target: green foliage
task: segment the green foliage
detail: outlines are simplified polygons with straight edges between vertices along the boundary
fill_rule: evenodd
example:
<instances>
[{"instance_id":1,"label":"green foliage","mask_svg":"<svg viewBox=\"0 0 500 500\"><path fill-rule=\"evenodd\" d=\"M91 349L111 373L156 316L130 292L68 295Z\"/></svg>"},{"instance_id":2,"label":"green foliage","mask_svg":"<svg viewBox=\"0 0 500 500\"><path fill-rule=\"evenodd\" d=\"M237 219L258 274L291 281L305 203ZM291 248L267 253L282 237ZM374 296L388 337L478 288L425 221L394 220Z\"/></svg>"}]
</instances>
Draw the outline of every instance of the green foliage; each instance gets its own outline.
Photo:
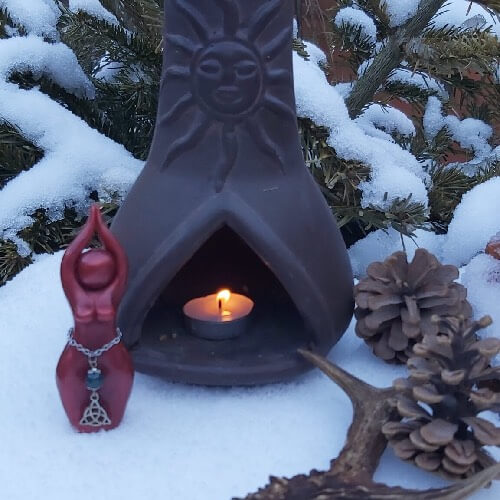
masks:
<instances>
[{"instance_id":1,"label":"green foliage","mask_svg":"<svg viewBox=\"0 0 500 500\"><path fill-rule=\"evenodd\" d=\"M415 229L426 229L428 217L426 208L422 204L413 202L411 198L395 200L385 212L373 206L361 207L361 192L359 188L359 184L370 179L370 168L358 162L342 160L327 143L328 131L321 127L317 127L310 119L299 119L299 127L306 164L311 168L311 173L318 183L329 205L335 213L339 226L343 232L344 238L349 245L372 230L393 228L405 235L413 236Z\"/></svg>"},{"instance_id":2,"label":"green foliage","mask_svg":"<svg viewBox=\"0 0 500 500\"><path fill-rule=\"evenodd\" d=\"M161 36L161 32L163 24L163 0L102 0L102 5L117 16L123 23L126 28L139 33L145 33L155 36Z\"/></svg>"},{"instance_id":3,"label":"green foliage","mask_svg":"<svg viewBox=\"0 0 500 500\"><path fill-rule=\"evenodd\" d=\"M26 31L22 26L16 25L12 19L9 15L5 8L0 10L0 39L8 38L12 29L16 28L20 36L26 36Z\"/></svg>"},{"instance_id":4,"label":"green foliage","mask_svg":"<svg viewBox=\"0 0 500 500\"><path fill-rule=\"evenodd\" d=\"M373 19L377 27L377 31L380 37L384 38L389 35L392 31L390 27L390 21L384 0L338 0L337 3L340 8L346 7L350 7L354 5L358 6Z\"/></svg>"},{"instance_id":5,"label":"green foliage","mask_svg":"<svg viewBox=\"0 0 500 500\"><path fill-rule=\"evenodd\" d=\"M23 171L27 170L42 158L43 152L33 144L26 140L15 127L7 123L0 123L0 189L2 189L8 181Z\"/></svg>"},{"instance_id":6,"label":"green foliage","mask_svg":"<svg viewBox=\"0 0 500 500\"><path fill-rule=\"evenodd\" d=\"M97 91L96 99L91 103L85 102L73 103L72 110L108 137L122 144L136 157L143 160L147 158L155 124L162 62L161 39L147 33L143 34L129 33L123 28L92 17L82 12L74 13L67 11L60 18L59 27L63 41L73 49L80 63L89 75ZM104 72L113 72L112 79L101 78Z\"/></svg>"},{"instance_id":7,"label":"green foliage","mask_svg":"<svg viewBox=\"0 0 500 500\"><path fill-rule=\"evenodd\" d=\"M356 26L343 22L340 27L332 23L333 34L335 35L334 42L335 47L343 52L348 52L349 56L348 61L354 71L357 71L358 67L365 61L369 59L374 50L375 44L370 38L363 34L362 28L360 26Z\"/></svg>"},{"instance_id":8,"label":"green foliage","mask_svg":"<svg viewBox=\"0 0 500 500\"><path fill-rule=\"evenodd\" d=\"M116 26L81 12L72 12L63 6L58 28L62 41L71 47L96 90L95 99L88 100L69 93L45 76L39 77L26 72L13 74L10 81L26 89L36 86L44 93L80 117L104 135L122 144L137 158L146 160L152 139L156 117L163 48L161 32L163 0L102 0L102 4L117 16L121 24ZM299 119L299 130L305 159L327 202L334 212L347 244L352 244L372 230L392 228L411 237L416 229L430 229L445 232L464 193L491 177L500 175L499 162L484 162L473 177L466 176L458 166L445 166L451 155L457 153L457 146L444 128L430 141L423 132L422 115L429 96L437 94L435 90L397 81L384 81L382 85L383 94L374 96L373 101L388 105L394 98L413 104L416 135L411 139L392 134L395 141L413 153L428 169L431 180L429 187L429 209L409 198L395 200L385 211L373 206L361 207L360 183L370 180L370 167L359 162L342 160L327 143L329 131L307 119ZM404 47L406 58L404 66L436 78L453 95L457 96L469 116L493 123L498 120L498 87L492 78L499 51L498 40L486 30L457 28L428 28ZM45 210L39 210L32 214L34 223L19 234L27 243L32 254L56 251L66 246L83 222L69 206L60 221L51 220ZM11 179L40 160L44 153L8 123L0 123L0 189ZM354 71L377 51L373 41L364 36L359 27L348 25L337 27L332 23L327 38L332 41L332 51L345 58ZM382 41L396 32L398 28L391 28L383 0L338 0L338 7L357 5L372 17L377 27L377 40ZM0 240L0 285L31 262L31 255L21 257L14 242ZM16 26L5 10L0 12L0 39L10 36L14 27L20 35L26 34L22 26ZM310 59L302 40L294 40L293 48L303 59ZM118 207L116 201L106 205L106 215L111 220ZM498 8L497 1L485 2L490 9ZM98 201L96 193L91 193L88 200ZM331 19L332 11L321 15Z\"/></svg>"}]
</instances>

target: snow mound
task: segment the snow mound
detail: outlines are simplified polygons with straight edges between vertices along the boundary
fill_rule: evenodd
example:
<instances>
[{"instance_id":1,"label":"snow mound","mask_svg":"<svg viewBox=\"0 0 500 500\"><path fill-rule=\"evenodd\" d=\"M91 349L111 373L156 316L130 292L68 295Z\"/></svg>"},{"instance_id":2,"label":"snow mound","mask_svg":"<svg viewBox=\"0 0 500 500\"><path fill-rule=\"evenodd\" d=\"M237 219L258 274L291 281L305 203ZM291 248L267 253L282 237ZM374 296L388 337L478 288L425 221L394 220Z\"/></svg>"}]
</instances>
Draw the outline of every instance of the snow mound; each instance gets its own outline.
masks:
<instances>
[{"instance_id":1,"label":"snow mound","mask_svg":"<svg viewBox=\"0 0 500 500\"><path fill-rule=\"evenodd\" d=\"M49 217L53 220L60 218L65 206L73 206L81 213L85 213L89 203L88 194L95 189L104 200L114 196L123 197L135 180L143 163L137 160L121 146L91 128L81 119L36 89L23 90L5 81L13 71L32 71L35 77L44 74L69 91L81 96L93 96L93 88L80 67L73 52L62 43L50 44L35 36L8 39L0 41L0 121L5 121L17 127L25 137L44 151L44 157L28 171L17 176L2 189L0 199L0 238L15 241L22 255L29 255L29 248L16 234L33 222L29 215L41 207L47 209Z\"/></svg>"},{"instance_id":2,"label":"snow mound","mask_svg":"<svg viewBox=\"0 0 500 500\"><path fill-rule=\"evenodd\" d=\"M335 25L338 27L342 27L342 25L351 25L360 29L362 34L372 42L376 42L377 34L377 28L372 18L363 11L352 7L346 7L339 10L334 20Z\"/></svg>"},{"instance_id":3,"label":"snow mound","mask_svg":"<svg viewBox=\"0 0 500 500\"><path fill-rule=\"evenodd\" d=\"M466 24L475 18L477 20L480 15L482 19L478 26L482 29L489 27L496 36L500 38L500 20L494 17L482 6L468 0L447 0L443 7L439 10L437 15L433 19L433 23L436 28L441 28L445 26L457 26L470 27ZM475 27L476 23L472 27Z\"/></svg>"},{"instance_id":4,"label":"snow mound","mask_svg":"<svg viewBox=\"0 0 500 500\"><path fill-rule=\"evenodd\" d=\"M390 18L390 26L393 27L399 26L405 23L415 14L420 4L420 0L383 0L382 4L385 4L386 10Z\"/></svg>"},{"instance_id":5,"label":"snow mound","mask_svg":"<svg viewBox=\"0 0 500 500\"><path fill-rule=\"evenodd\" d=\"M389 82L398 82L417 87L425 91L435 91L442 99L446 100L450 97L443 85L437 80L424 73L403 68L398 68L392 72L388 79ZM367 70L364 67L362 71Z\"/></svg>"},{"instance_id":6,"label":"snow mound","mask_svg":"<svg viewBox=\"0 0 500 500\"><path fill-rule=\"evenodd\" d=\"M397 133L407 137L415 135L415 126L409 117L399 110L390 106L383 106L379 104L372 104L354 121L361 126L368 135L381 137L393 142L392 138L389 134ZM377 134L380 132L379 128L387 132L381 136Z\"/></svg>"},{"instance_id":7,"label":"snow mound","mask_svg":"<svg viewBox=\"0 0 500 500\"><path fill-rule=\"evenodd\" d=\"M402 234L391 228L387 230L378 230L371 233L361 240L357 242L349 248L349 254L354 275L360 278L366 274L366 269L373 261L383 261L393 253L399 251L403 251ZM409 261L411 261L417 248L421 247L436 255L439 260L442 246L445 236L436 234L430 231L416 230L414 240L403 235L404 247L407 252Z\"/></svg>"},{"instance_id":8,"label":"snow mound","mask_svg":"<svg viewBox=\"0 0 500 500\"><path fill-rule=\"evenodd\" d=\"M443 256L447 262L457 265L462 265L468 263L476 255L483 251L492 237L500 231L500 177L496 177L478 185L464 195L461 202L455 211L453 219L449 226L448 234L443 247Z\"/></svg>"},{"instance_id":9,"label":"snow mound","mask_svg":"<svg viewBox=\"0 0 500 500\"><path fill-rule=\"evenodd\" d=\"M81 11L85 12L97 18L109 22L107 23L118 25L119 23L116 17L102 6L99 0L69 0L69 6L70 10L74 12Z\"/></svg>"},{"instance_id":10,"label":"snow mound","mask_svg":"<svg viewBox=\"0 0 500 500\"><path fill-rule=\"evenodd\" d=\"M462 148L470 150L474 152L474 158L472 161L462 165L463 169L465 173L474 173L474 164L477 164L489 157L492 153L492 148L488 142L494 133L492 127L481 120L470 118L462 120L455 116L451 115L443 116L441 103L438 98L431 96L428 101L423 121L425 134L430 139L434 138L442 128L446 128L454 140L459 143Z\"/></svg>"},{"instance_id":11,"label":"snow mound","mask_svg":"<svg viewBox=\"0 0 500 500\"><path fill-rule=\"evenodd\" d=\"M475 257L464 269L461 281L468 290L468 300L472 304L475 317L480 318L487 315L491 316L493 320L493 325L486 329L480 331L481 336L496 336L500 338L500 261L487 254L482 254Z\"/></svg>"},{"instance_id":12,"label":"snow mound","mask_svg":"<svg viewBox=\"0 0 500 500\"><path fill-rule=\"evenodd\" d=\"M413 201L427 206L428 200L425 184L427 177L422 167L413 155L385 137L371 137L356 123L350 119L342 96L334 87L329 84L323 71L312 61L306 61L294 52L295 92L298 116L311 118L316 124L328 128L331 132L327 142L341 158L360 162L371 167L372 175L371 180L361 184L360 188L363 192L362 205L366 207L372 205L385 210L398 198L402 199L412 195Z\"/></svg>"},{"instance_id":13,"label":"snow mound","mask_svg":"<svg viewBox=\"0 0 500 500\"><path fill-rule=\"evenodd\" d=\"M78 434L69 425L58 397L55 381L55 366L66 341L66 332L71 323L71 315L59 282L60 253L54 256L43 256L0 290L0 315L2 322L0 349L4 354L0 367L2 422L0 429L0 472L2 499L21 500L38 498L43 487L43 498L54 500L87 500L97 484L99 498L110 500L154 499L166 497L178 500L220 500L244 495L265 485L269 475L290 476L316 468L325 470L343 445L352 416L352 410L347 398L337 386L317 371L289 383L253 388L206 388L166 383L138 373L123 424L115 430L92 435ZM394 378L406 375L404 369L388 365L375 358L351 328L331 353L331 359L347 370L377 386L388 386ZM374 478L378 481L416 488L428 488L443 485L444 481L399 460L388 449ZM492 500L500 496L499 482L475 495L473 500Z\"/></svg>"},{"instance_id":14,"label":"snow mound","mask_svg":"<svg viewBox=\"0 0 500 500\"><path fill-rule=\"evenodd\" d=\"M94 88L79 64L75 55L71 49L62 43L48 43L36 36L28 36L26 37L17 37L1 40L0 47L0 88L6 85L6 81L14 72L31 72L36 80L44 75L49 78L55 83L78 96L92 98L94 94Z\"/></svg>"},{"instance_id":15,"label":"snow mound","mask_svg":"<svg viewBox=\"0 0 500 500\"><path fill-rule=\"evenodd\" d=\"M56 41L59 37L56 29L56 25L60 15L60 11L53 0L0 0L0 9L6 9L14 22L21 25L26 29L27 33L40 36L45 36Z\"/></svg>"}]
</instances>

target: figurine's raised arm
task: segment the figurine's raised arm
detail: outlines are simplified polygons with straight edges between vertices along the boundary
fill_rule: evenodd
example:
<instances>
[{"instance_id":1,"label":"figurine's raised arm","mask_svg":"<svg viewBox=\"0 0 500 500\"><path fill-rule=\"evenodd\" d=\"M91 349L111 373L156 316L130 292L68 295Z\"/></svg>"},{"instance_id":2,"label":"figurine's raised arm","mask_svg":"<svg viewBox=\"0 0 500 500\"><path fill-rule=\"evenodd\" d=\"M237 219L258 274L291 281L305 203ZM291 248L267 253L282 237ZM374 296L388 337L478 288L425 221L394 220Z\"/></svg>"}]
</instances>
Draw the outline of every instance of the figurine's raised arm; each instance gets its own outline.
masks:
<instances>
[{"instance_id":1,"label":"figurine's raised arm","mask_svg":"<svg viewBox=\"0 0 500 500\"><path fill-rule=\"evenodd\" d=\"M115 265L115 276L109 287L112 294L112 301L114 306L117 307L125 291L127 281L128 267L127 257L118 241L108 228L101 217L99 216L96 221L96 231L98 236L106 251L110 253Z\"/></svg>"},{"instance_id":2,"label":"figurine's raised arm","mask_svg":"<svg viewBox=\"0 0 500 500\"><path fill-rule=\"evenodd\" d=\"M67 249L62 260L61 267L61 279L64 291L69 302L74 309L86 293L78 278L78 271L77 267L81 254L90 243L96 231L96 226L100 216L99 207L94 204L91 208L89 217L85 225L71 244Z\"/></svg>"}]
</instances>

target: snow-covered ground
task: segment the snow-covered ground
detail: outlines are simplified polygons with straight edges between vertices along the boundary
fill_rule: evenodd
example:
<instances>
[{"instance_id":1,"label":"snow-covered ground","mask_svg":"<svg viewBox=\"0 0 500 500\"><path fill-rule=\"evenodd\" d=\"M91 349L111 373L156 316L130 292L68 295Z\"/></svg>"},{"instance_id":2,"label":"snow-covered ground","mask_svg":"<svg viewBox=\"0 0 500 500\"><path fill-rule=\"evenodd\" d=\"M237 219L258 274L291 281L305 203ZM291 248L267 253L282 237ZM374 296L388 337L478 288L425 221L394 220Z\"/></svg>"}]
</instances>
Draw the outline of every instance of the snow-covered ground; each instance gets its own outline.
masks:
<instances>
[{"instance_id":1,"label":"snow-covered ground","mask_svg":"<svg viewBox=\"0 0 500 500\"><path fill-rule=\"evenodd\" d=\"M60 253L53 256L44 256L0 290L0 350L3 354L0 366L0 499L9 500L85 500L91 499L126 500L167 498L174 500L221 500L243 495L265 484L269 475L288 476L307 472L313 468L326 469L342 447L352 415L349 399L331 381L317 371L290 383L254 388L207 388L173 384L138 374L123 423L115 430L94 435L77 434L70 426L59 399L55 381L55 367L66 340L66 332L71 323L71 315L59 282ZM373 356L351 328L331 353L330 359L365 380L380 387L389 385L394 378L405 375L404 367L388 366ZM444 481L399 460L388 449L374 479L391 484L423 489L443 485ZM500 482L478 493L472 498L486 500L500 499Z\"/></svg>"}]
</instances>

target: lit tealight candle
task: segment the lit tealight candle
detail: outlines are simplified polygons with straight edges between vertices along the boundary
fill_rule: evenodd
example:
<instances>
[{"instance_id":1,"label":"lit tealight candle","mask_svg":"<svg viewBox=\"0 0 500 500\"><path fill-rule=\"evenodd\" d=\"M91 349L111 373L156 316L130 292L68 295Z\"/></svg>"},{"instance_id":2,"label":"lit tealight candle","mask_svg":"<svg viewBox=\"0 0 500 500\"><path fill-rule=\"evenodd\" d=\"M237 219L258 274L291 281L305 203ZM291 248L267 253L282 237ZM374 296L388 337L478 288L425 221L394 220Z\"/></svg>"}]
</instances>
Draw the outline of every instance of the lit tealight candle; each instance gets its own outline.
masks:
<instances>
[{"instance_id":1,"label":"lit tealight candle","mask_svg":"<svg viewBox=\"0 0 500 500\"><path fill-rule=\"evenodd\" d=\"M183 311L192 332L196 335L203 338L214 340L219 340L237 337L246 329L248 317L253 309L254 304L252 300L244 295L233 293L226 289L217 293L202 297L193 299L184 305Z\"/></svg>"}]
</instances>

